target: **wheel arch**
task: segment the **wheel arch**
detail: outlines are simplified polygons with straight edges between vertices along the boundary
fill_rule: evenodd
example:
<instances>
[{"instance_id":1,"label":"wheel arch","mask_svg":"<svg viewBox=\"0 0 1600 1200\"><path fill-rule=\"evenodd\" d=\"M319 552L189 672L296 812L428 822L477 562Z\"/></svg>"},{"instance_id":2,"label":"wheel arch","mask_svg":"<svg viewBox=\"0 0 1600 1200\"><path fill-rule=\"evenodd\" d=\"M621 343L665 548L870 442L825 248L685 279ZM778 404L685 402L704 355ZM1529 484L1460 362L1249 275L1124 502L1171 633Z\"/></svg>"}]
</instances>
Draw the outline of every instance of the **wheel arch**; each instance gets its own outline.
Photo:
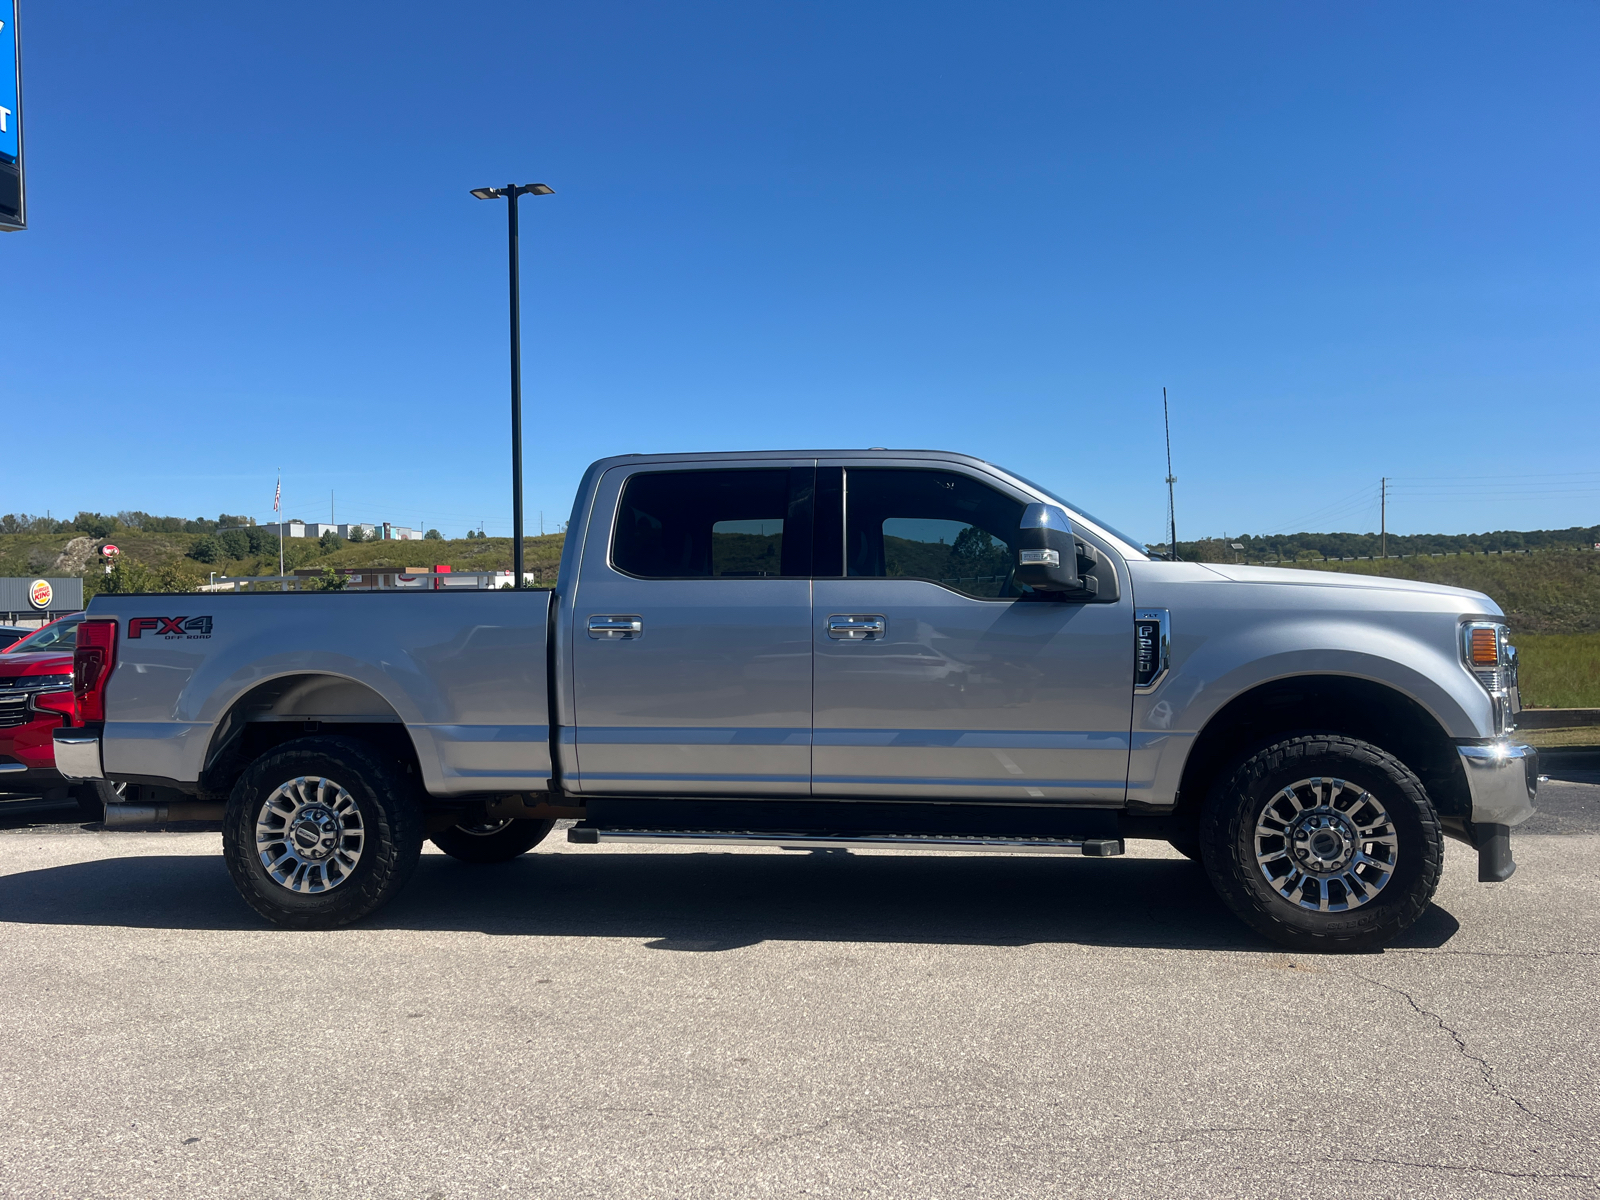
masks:
<instances>
[{"instance_id":1,"label":"wheel arch","mask_svg":"<svg viewBox=\"0 0 1600 1200\"><path fill-rule=\"evenodd\" d=\"M420 770L416 748L401 717L384 697L364 682L335 672L288 672L256 684L238 696L214 725L198 780L202 794L225 797L249 763L281 743L315 733L346 737L370 744L396 759L409 774Z\"/></svg>"},{"instance_id":2,"label":"wheel arch","mask_svg":"<svg viewBox=\"0 0 1600 1200\"><path fill-rule=\"evenodd\" d=\"M1309 733L1336 733L1370 742L1394 755L1418 775L1441 818L1469 818L1472 801L1454 742L1437 717L1417 701L1389 685L1360 677L1315 674L1280 678L1259 684L1229 701L1207 720L1191 747L1182 769L1174 814L1181 822L1197 820L1204 797L1220 773L1243 757L1284 738Z\"/></svg>"}]
</instances>

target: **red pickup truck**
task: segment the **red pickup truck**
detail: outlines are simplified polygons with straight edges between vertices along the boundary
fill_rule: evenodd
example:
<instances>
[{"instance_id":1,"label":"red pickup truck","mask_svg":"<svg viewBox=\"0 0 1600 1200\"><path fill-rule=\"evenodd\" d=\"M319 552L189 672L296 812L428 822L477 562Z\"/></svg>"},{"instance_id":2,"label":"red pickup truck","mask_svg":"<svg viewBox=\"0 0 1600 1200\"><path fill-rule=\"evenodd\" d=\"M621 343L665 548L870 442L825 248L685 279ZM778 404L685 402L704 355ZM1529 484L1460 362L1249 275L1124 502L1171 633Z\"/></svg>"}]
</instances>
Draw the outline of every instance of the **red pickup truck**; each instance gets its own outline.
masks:
<instances>
[{"instance_id":1,"label":"red pickup truck","mask_svg":"<svg viewBox=\"0 0 1600 1200\"><path fill-rule=\"evenodd\" d=\"M78 627L84 617L80 614L56 620L0 651L0 792L34 795L65 802L75 799L85 820L99 820L103 816L104 784L69 783L55 767L53 732L58 727L71 724L73 711L72 672Z\"/></svg>"}]
</instances>

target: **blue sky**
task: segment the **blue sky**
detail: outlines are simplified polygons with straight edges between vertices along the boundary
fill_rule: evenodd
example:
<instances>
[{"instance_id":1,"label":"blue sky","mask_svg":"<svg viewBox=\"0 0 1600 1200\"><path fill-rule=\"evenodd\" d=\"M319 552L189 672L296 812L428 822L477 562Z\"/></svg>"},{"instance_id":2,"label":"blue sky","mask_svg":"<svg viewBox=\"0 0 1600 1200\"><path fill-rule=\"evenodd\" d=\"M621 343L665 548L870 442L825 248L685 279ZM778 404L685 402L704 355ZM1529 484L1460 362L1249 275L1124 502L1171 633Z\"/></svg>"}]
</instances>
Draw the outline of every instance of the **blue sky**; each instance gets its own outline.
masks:
<instances>
[{"instance_id":1,"label":"blue sky","mask_svg":"<svg viewBox=\"0 0 1600 1200\"><path fill-rule=\"evenodd\" d=\"M1053 3L141 4L25 2L23 24L30 230L0 237L0 398L13 448L0 472L0 510L269 515L280 464L290 516L355 519L510 532L504 208L468 197L471 186L541 180L557 195L522 201L529 528L561 521L587 461L628 451L879 445L963 449L1016 469L1140 537L1159 539L1165 519L1160 388L1171 395L1180 535L1376 527L1379 477L1396 476L1390 527L1405 532L1550 527L1600 521L1595 429L1600 396L1600 224L1597 219L1600 9L1588 3L1118 5Z\"/></svg>"}]
</instances>

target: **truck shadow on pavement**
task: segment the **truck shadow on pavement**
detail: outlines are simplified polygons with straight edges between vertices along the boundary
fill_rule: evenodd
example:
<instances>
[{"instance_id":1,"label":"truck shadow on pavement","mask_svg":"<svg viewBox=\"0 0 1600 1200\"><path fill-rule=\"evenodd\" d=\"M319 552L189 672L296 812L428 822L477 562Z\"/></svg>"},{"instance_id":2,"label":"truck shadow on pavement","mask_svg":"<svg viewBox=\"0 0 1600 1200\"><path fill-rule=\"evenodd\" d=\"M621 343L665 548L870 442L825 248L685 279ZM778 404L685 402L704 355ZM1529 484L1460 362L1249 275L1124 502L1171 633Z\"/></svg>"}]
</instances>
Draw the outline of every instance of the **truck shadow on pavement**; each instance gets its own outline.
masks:
<instances>
[{"instance_id":1,"label":"truck shadow on pavement","mask_svg":"<svg viewBox=\"0 0 1600 1200\"><path fill-rule=\"evenodd\" d=\"M857 855L839 852L770 854L608 852L604 853L536 853L496 866L471 866L430 853L397 899L358 926L367 930L471 931L500 936L643 938L651 949L696 952L732 950L773 940L1017 946L1043 943L1257 952L1276 948L1243 926L1217 899L1199 867L1186 861L1132 857L1097 861L1047 858ZM127 856L0 876L0 921L31 924L273 932L237 897L220 856ZM1443 946L1460 927L1454 916L1434 905L1397 945L1414 948Z\"/></svg>"}]
</instances>

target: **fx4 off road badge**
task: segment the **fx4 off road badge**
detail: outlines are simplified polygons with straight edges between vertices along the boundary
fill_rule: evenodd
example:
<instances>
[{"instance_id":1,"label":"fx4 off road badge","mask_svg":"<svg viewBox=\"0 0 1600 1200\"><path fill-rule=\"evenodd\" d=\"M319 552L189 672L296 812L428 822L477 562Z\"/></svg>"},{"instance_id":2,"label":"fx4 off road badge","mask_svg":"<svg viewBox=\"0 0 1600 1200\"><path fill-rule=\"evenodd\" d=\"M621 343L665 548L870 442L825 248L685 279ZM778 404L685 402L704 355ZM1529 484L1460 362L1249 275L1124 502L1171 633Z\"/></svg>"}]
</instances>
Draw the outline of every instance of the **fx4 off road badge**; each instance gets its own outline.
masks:
<instances>
[{"instance_id":1,"label":"fx4 off road badge","mask_svg":"<svg viewBox=\"0 0 1600 1200\"><path fill-rule=\"evenodd\" d=\"M128 638L140 640L147 631L154 637L196 639L210 638L212 632L213 617L208 616L184 617L131 617L128 622Z\"/></svg>"}]
</instances>

